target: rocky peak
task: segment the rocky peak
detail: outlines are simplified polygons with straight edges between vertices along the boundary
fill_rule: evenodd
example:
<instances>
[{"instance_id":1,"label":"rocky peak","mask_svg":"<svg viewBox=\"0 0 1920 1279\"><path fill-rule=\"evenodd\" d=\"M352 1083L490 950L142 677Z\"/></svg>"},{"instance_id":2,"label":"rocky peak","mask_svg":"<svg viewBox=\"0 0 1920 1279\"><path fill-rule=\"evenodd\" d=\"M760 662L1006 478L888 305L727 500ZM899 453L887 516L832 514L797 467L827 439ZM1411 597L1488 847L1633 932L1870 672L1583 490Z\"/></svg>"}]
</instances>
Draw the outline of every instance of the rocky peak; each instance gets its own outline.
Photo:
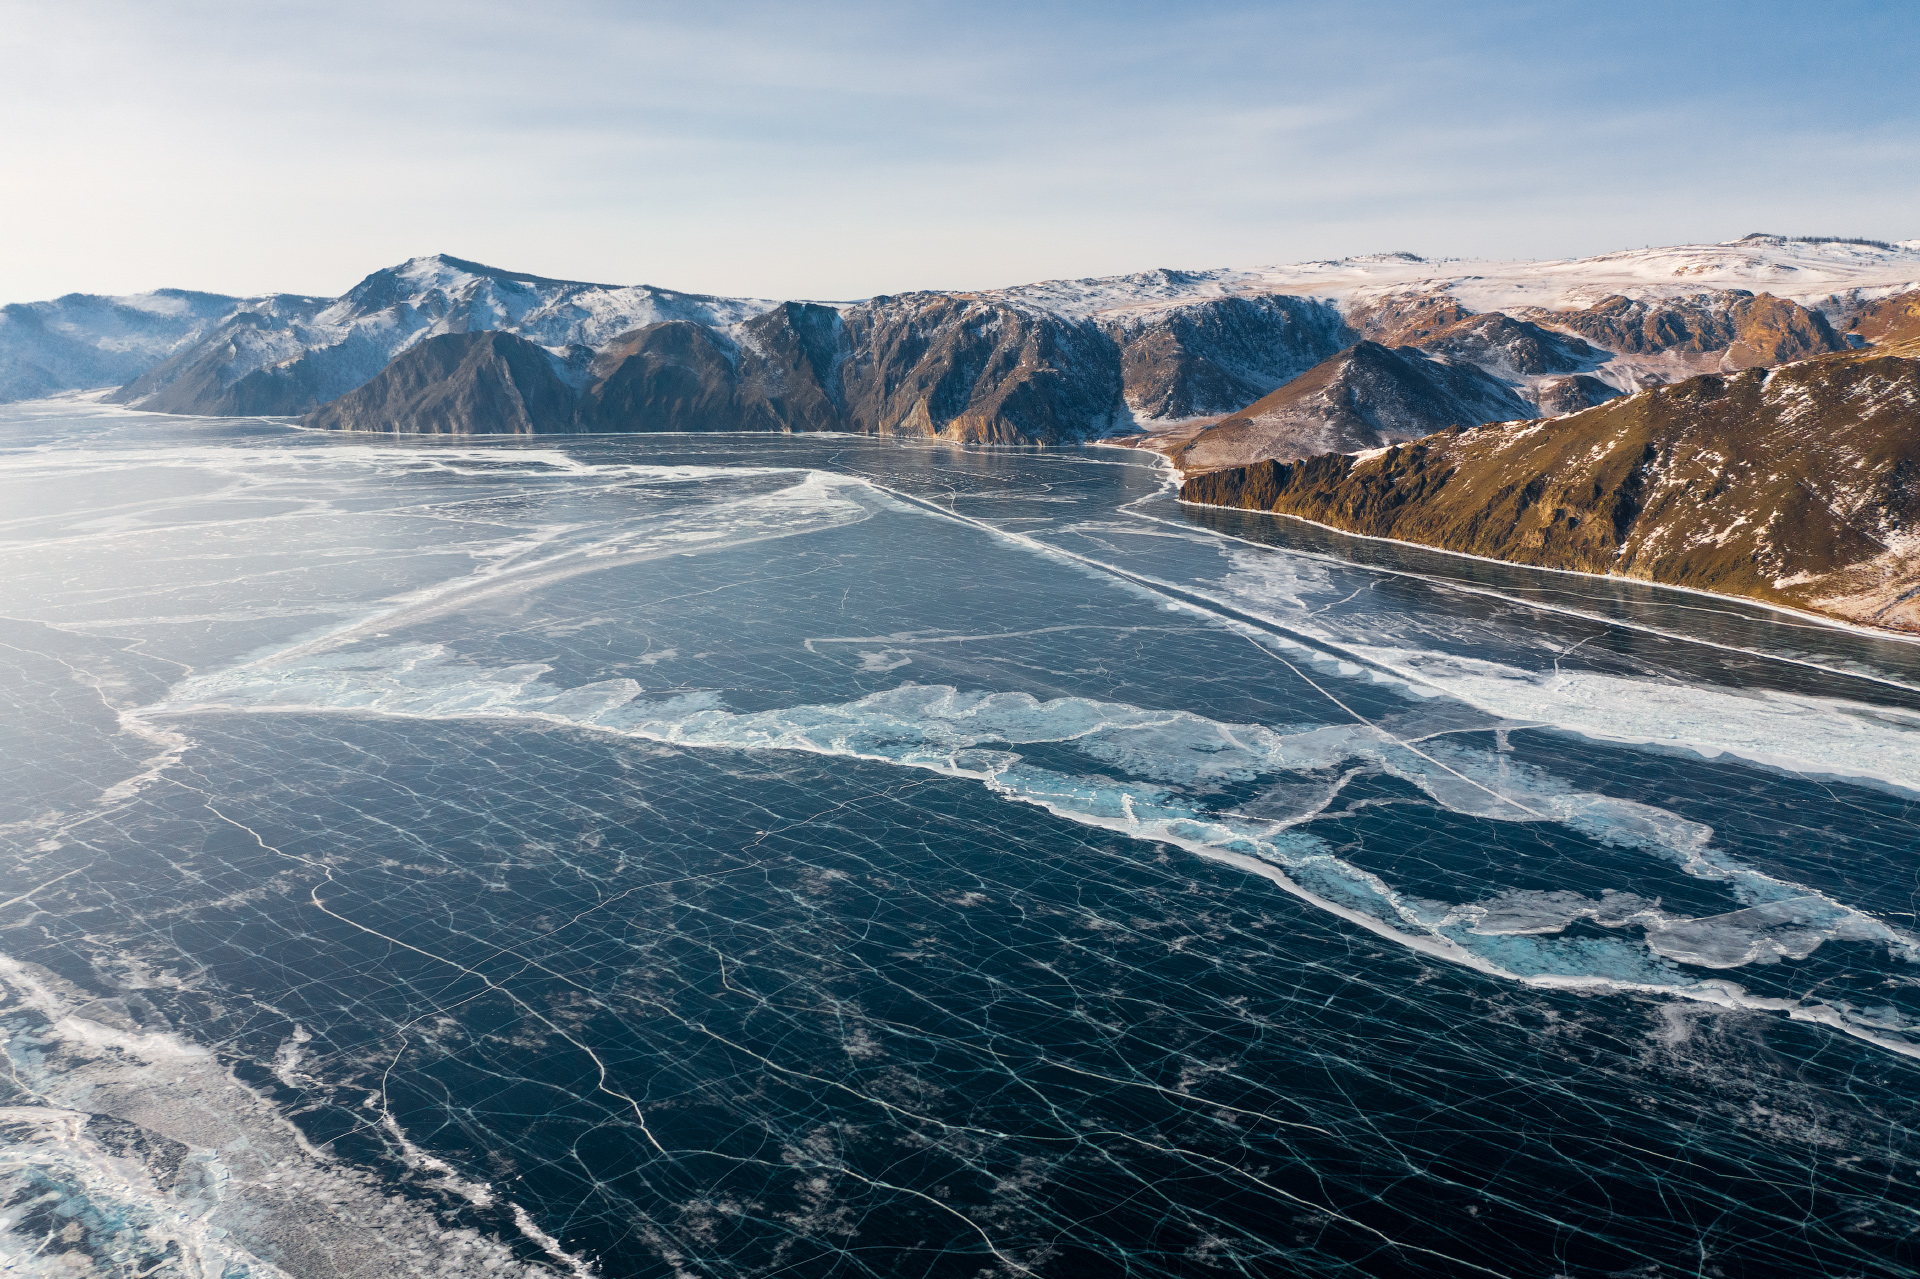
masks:
<instances>
[{"instance_id":1,"label":"rocky peak","mask_svg":"<svg viewBox=\"0 0 1920 1279\"><path fill-rule=\"evenodd\" d=\"M1422 351L1472 363L1500 378L1514 379L1592 371L1607 359L1607 354L1579 338L1547 329L1535 323L1496 312L1464 317L1427 333L1416 341Z\"/></svg>"},{"instance_id":2,"label":"rocky peak","mask_svg":"<svg viewBox=\"0 0 1920 1279\"><path fill-rule=\"evenodd\" d=\"M1474 313L1448 292L1436 291L1391 293L1349 306L1346 317L1348 325L1363 338L1388 345L1408 345L1420 342L1442 329L1470 318Z\"/></svg>"},{"instance_id":3,"label":"rocky peak","mask_svg":"<svg viewBox=\"0 0 1920 1279\"><path fill-rule=\"evenodd\" d=\"M1472 364L1456 364L1411 347L1392 347L1364 340L1329 359L1251 405L1205 429L1170 455L1183 469L1201 470L1243 463L1256 458L1300 458L1324 452L1353 452L1414 438L1453 423L1469 424L1534 416L1534 408L1503 383Z\"/></svg>"},{"instance_id":4,"label":"rocky peak","mask_svg":"<svg viewBox=\"0 0 1920 1279\"><path fill-rule=\"evenodd\" d=\"M1603 348L1632 355L1652 355L1673 352L1695 355L1719 353L1722 367L1741 368L1777 364L1845 348L1822 314L1772 294L1730 289L1674 298L1630 298L1616 293L1585 309L1530 312L1527 317L1541 324L1574 333Z\"/></svg>"}]
</instances>

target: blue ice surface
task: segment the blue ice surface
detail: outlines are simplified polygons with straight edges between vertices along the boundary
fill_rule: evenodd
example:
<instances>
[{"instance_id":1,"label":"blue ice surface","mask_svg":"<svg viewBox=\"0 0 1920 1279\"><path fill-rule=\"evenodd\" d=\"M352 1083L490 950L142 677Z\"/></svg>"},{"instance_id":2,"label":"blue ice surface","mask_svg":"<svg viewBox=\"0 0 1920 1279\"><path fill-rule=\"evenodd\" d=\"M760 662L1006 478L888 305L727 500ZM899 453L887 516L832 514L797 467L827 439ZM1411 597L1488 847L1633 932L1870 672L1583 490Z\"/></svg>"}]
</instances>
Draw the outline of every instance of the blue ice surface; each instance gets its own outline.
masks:
<instances>
[{"instance_id":1,"label":"blue ice surface","mask_svg":"<svg viewBox=\"0 0 1920 1279\"><path fill-rule=\"evenodd\" d=\"M1920 668L1910 647L1699 596L1460 560L1251 515L1180 507L1152 459L1115 449L993 450L850 438L703 437L398 440L40 404L0 411L5 580L4 932L8 1256L31 1272L406 1273L665 1275L1912 1273L1915 1263L1916 792L1920 776Z\"/></svg>"}]
</instances>

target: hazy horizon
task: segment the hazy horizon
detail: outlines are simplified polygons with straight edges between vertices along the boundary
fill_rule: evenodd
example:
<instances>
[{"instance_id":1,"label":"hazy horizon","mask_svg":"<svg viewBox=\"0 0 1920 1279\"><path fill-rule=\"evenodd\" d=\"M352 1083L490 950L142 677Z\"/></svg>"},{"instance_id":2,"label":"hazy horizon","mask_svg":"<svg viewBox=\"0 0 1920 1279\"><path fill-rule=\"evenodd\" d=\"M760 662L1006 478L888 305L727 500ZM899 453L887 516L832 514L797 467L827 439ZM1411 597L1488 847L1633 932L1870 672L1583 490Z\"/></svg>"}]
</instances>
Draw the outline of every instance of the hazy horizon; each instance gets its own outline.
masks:
<instances>
[{"instance_id":1,"label":"hazy horizon","mask_svg":"<svg viewBox=\"0 0 1920 1279\"><path fill-rule=\"evenodd\" d=\"M1598 13L1545 4L1486 4L1441 12L1403 2L1327 9L1295 4L976 6L741 6L720 17L659 7L573 0L536 15L501 3L340 4L321 12L220 2L152 8L97 0L67 6L9 3L1 37L17 71L0 89L10 126L0 141L13 189L0 223L13 250L0 271L0 302L163 288L338 295L372 270L436 251L532 274L732 295L842 299L927 288L975 288L1175 267L1247 266L1402 250L1430 257L1566 258L1655 244L1726 241L1750 232L1911 239L1920 179L1920 111L1906 85L1920 37L1920 11L1884 2L1809 12L1788 4L1703 4L1678 13L1638 1Z\"/></svg>"}]
</instances>

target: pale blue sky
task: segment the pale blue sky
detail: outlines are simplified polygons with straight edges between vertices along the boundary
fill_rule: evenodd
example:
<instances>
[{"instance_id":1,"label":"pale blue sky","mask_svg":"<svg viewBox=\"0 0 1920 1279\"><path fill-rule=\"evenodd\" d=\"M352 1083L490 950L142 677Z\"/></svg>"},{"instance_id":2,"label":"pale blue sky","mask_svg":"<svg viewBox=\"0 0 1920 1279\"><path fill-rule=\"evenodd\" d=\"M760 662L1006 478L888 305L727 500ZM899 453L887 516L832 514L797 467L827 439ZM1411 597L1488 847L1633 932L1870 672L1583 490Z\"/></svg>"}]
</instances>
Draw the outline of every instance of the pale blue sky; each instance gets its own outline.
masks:
<instances>
[{"instance_id":1,"label":"pale blue sky","mask_svg":"<svg viewBox=\"0 0 1920 1279\"><path fill-rule=\"evenodd\" d=\"M1170 266L1247 265L1393 249L1448 256L1568 256L1648 243L1724 239L1750 232L1920 237L1920 3L1295 3L650 4L605 0L348 2L0 0L0 174L0 301L172 285L218 290L338 293L374 267L440 250L541 274L751 295L848 297L923 287L972 287Z\"/></svg>"}]
</instances>

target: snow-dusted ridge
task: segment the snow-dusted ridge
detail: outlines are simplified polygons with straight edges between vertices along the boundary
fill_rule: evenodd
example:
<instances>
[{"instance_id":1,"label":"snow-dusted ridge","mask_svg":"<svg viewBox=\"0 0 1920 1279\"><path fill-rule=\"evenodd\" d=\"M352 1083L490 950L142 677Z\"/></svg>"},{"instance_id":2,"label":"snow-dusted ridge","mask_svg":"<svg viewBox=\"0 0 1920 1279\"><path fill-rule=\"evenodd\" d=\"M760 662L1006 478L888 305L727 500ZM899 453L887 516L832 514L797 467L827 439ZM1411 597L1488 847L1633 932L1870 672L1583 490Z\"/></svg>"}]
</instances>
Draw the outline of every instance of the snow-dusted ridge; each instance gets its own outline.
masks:
<instances>
[{"instance_id":1,"label":"snow-dusted ridge","mask_svg":"<svg viewBox=\"0 0 1920 1279\"><path fill-rule=\"evenodd\" d=\"M1405 251L1246 269L1174 270L829 303L845 322L819 341L847 348L819 356L823 370L885 361L875 374L887 387L921 383L928 406L868 405L855 414L860 429L1012 440L1092 438L1128 421L1147 427L1236 413L1363 339L1404 347L1468 316L1505 312L1537 329L1444 334L1432 352L1442 364L1473 364L1523 398L1495 414L1568 412L1600 396L1717 369L1776 363L1829 349L1864 305L1920 287L1920 240L1896 243L1750 236L1727 243L1651 248L1556 261L1427 260ZM74 297L0 310L0 400L117 384L112 401L150 410L213 415L302 415L339 400L434 336L502 331L546 349L559 379L583 394L591 361L623 335L671 320L700 326L729 363L754 340L745 330L782 305L775 301L542 277L435 253L373 272L337 299L277 295L248 299L165 291L119 299ZM1536 326L1575 330L1607 350L1593 361L1550 360L1523 374L1512 357L1529 343L1558 343ZM1023 419L1002 413L1023 370L1044 365L1065 380ZM985 373L962 395L933 372L893 366L937 350ZM1676 309L1686 340L1649 342L1642 310ZM856 358L851 346L875 337L877 324L896 337ZM836 382L819 393L846 413L848 389ZM1749 323L1759 293L1784 302ZM1602 318L1567 315L1606 300ZM1758 332L1767 350L1732 349Z\"/></svg>"},{"instance_id":2,"label":"snow-dusted ridge","mask_svg":"<svg viewBox=\"0 0 1920 1279\"><path fill-rule=\"evenodd\" d=\"M1444 291L1475 312L1530 307L1563 309L1587 306L1613 294L1638 299L1662 299L1728 289L1768 292L1822 310L1836 294L1875 297L1920 287L1920 238L1884 247L1857 241L1802 242L1779 236L1760 236L1714 244L1642 248L1565 260L1423 259L1409 253L1390 253L1262 267L1185 271L1165 269L1112 277L1047 281L982 292L979 296L1085 319L1229 297L1284 293L1308 295L1350 305L1393 294Z\"/></svg>"}]
</instances>

